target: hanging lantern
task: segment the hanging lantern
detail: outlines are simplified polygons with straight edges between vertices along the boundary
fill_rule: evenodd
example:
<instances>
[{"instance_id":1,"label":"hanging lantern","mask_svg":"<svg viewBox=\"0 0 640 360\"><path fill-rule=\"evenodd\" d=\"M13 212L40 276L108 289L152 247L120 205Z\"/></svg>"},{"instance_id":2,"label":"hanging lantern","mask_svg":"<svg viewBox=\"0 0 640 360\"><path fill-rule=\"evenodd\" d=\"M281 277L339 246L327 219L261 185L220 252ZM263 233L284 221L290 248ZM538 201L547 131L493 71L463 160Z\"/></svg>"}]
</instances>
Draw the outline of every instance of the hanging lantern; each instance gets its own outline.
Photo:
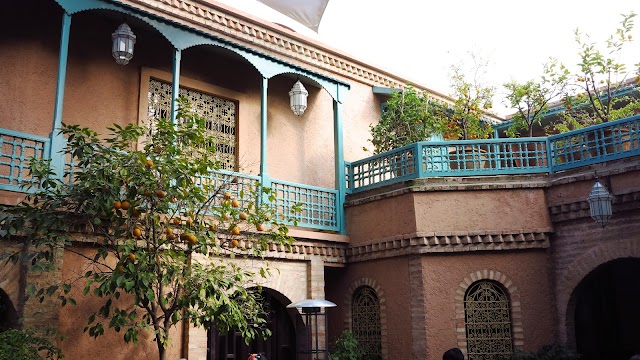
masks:
<instances>
[{"instance_id":1,"label":"hanging lantern","mask_svg":"<svg viewBox=\"0 0 640 360\"><path fill-rule=\"evenodd\" d=\"M587 199L589 204L591 217L599 224L603 227L607 224L612 215L612 201L613 197L599 181L596 181Z\"/></svg>"},{"instance_id":2,"label":"hanging lantern","mask_svg":"<svg viewBox=\"0 0 640 360\"><path fill-rule=\"evenodd\" d=\"M129 26L125 22L118 27L118 28L112 35L112 54L118 64L122 65L126 65L133 57L134 45L136 41L136 37Z\"/></svg>"},{"instance_id":3,"label":"hanging lantern","mask_svg":"<svg viewBox=\"0 0 640 360\"><path fill-rule=\"evenodd\" d=\"M289 93L290 99L290 106L292 110L295 115L300 116L303 114L307 107L307 100L308 92L300 81L298 80L294 85Z\"/></svg>"}]
</instances>

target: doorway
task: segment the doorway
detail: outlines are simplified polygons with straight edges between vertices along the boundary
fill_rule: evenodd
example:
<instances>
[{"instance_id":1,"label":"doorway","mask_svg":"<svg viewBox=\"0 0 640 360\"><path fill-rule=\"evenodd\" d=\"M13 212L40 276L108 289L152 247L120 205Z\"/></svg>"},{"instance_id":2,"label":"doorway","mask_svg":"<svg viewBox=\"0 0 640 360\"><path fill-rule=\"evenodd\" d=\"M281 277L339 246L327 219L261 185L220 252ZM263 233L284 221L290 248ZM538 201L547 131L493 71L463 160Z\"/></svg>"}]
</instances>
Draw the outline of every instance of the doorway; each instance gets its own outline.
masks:
<instances>
[{"instance_id":1,"label":"doorway","mask_svg":"<svg viewBox=\"0 0 640 360\"><path fill-rule=\"evenodd\" d=\"M256 339L247 346L239 331L231 331L227 334L220 334L215 327L209 328L209 360L246 360L251 353L264 353L269 360L296 360L296 334L293 320L298 313L296 309L287 309L286 305L290 303L284 296L270 289L263 288L264 307L268 314L266 325L273 335L266 339Z\"/></svg>"},{"instance_id":2,"label":"doorway","mask_svg":"<svg viewBox=\"0 0 640 360\"><path fill-rule=\"evenodd\" d=\"M574 290L575 302L575 327L576 349L582 356L582 360L597 360L601 359L616 360L628 360L633 354L640 353L640 311L638 304L640 297L640 258L624 258L611 261L599 266L586 276Z\"/></svg>"}]
</instances>

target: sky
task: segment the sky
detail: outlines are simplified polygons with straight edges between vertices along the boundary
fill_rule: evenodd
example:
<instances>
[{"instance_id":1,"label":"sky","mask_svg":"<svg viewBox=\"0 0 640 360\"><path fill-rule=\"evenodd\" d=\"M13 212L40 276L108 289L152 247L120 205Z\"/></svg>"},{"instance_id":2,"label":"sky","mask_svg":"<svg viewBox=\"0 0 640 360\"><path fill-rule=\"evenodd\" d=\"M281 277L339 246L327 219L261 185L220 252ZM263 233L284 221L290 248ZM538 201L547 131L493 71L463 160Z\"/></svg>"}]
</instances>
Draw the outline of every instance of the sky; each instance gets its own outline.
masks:
<instances>
[{"instance_id":1,"label":"sky","mask_svg":"<svg viewBox=\"0 0 640 360\"><path fill-rule=\"evenodd\" d=\"M458 0L454 1L400 0L330 0L317 34L283 15L254 0L217 0L262 19L287 25L295 30L374 66L441 93L450 94L450 65L459 64L468 68L472 62L470 54L475 54L488 62L484 83L497 87L493 111L502 116L513 112L504 103L504 92L502 84L511 80L524 81L537 78L542 74L543 64L552 56L572 69L579 60L574 32L577 28L599 44L616 31L622 18L620 14L640 13L640 0L542 0L530 1L508 0ZM640 15L635 20L636 25L632 33L635 40L628 44L620 60L630 65L640 62Z\"/></svg>"}]
</instances>

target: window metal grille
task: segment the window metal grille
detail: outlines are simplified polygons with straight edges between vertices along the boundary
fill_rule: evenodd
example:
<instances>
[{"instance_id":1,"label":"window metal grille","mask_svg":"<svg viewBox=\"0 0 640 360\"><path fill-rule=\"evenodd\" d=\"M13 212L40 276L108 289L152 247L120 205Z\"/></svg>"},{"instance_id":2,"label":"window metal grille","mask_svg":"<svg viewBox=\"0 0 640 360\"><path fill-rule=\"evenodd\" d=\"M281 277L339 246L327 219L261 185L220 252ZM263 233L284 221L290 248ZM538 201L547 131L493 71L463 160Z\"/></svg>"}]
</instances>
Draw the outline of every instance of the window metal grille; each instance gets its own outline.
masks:
<instances>
[{"instance_id":1,"label":"window metal grille","mask_svg":"<svg viewBox=\"0 0 640 360\"><path fill-rule=\"evenodd\" d=\"M372 359L381 358L381 334L380 311L380 304L378 296L373 288L366 286L362 286L354 292L352 304L352 332L358 340L360 346L365 352L364 359Z\"/></svg>"},{"instance_id":2,"label":"window metal grille","mask_svg":"<svg viewBox=\"0 0 640 360\"><path fill-rule=\"evenodd\" d=\"M513 351L513 346L510 302L506 293L500 285L491 281L478 281L470 286L465 295L464 305L465 311L465 322L467 341L467 352L469 360L493 360L495 356L510 355Z\"/></svg>"},{"instance_id":3,"label":"window metal grille","mask_svg":"<svg viewBox=\"0 0 640 360\"><path fill-rule=\"evenodd\" d=\"M208 132L216 139L217 154L221 169L233 171L237 169L236 150L237 141L236 137L237 129L237 106L236 102L193 90L180 87L179 96L188 98L194 112L206 119ZM171 113L172 87L170 83L150 78L148 96L148 118L169 118Z\"/></svg>"}]
</instances>

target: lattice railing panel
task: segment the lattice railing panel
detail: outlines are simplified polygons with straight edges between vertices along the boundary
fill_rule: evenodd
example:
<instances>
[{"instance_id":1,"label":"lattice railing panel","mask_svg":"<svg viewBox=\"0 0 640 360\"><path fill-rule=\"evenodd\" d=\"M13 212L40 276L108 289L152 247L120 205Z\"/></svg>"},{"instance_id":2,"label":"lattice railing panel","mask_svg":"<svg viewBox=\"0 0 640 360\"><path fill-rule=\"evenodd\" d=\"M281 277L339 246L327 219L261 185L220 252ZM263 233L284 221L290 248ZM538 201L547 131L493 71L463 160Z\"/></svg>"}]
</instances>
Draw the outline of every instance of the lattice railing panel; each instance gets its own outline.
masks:
<instances>
[{"instance_id":1,"label":"lattice railing panel","mask_svg":"<svg viewBox=\"0 0 640 360\"><path fill-rule=\"evenodd\" d=\"M510 303L506 294L500 285L491 281L478 281L470 286L465 295L464 305L465 313L465 324L467 340L467 354L469 360L492 360L497 356L509 356L513 351L513 344Z\"/></svg>"},{"instance_id":2,"label":"lattice railing panel","mask_svg":"<svg viewBox=\"0 0 640 360\"><path fill-rule=\"evenodd\" d=\"M331 230L338 230L338 193L336 190L303 185L276 180L272 180L271 187L275 194L275 205L277 213L283 214L287 217L295 218L300 226ZM299 203L301 206L300 211L296 212L292 211Z\"/></svg>"},{"instance_id":3,"label":"lattice railing panel","mask_svg":"<svg viewBox=\"0 0 640 360\"><path fill-rule=\"evenodd\" d=\"M47 138L4 129L0 129L0 189L14 191L24 191L23 186L31 183L32 179L29 173L29 159L33 157L39 159L48 158L50 140Z\"/></svg>"}]
</instances>

